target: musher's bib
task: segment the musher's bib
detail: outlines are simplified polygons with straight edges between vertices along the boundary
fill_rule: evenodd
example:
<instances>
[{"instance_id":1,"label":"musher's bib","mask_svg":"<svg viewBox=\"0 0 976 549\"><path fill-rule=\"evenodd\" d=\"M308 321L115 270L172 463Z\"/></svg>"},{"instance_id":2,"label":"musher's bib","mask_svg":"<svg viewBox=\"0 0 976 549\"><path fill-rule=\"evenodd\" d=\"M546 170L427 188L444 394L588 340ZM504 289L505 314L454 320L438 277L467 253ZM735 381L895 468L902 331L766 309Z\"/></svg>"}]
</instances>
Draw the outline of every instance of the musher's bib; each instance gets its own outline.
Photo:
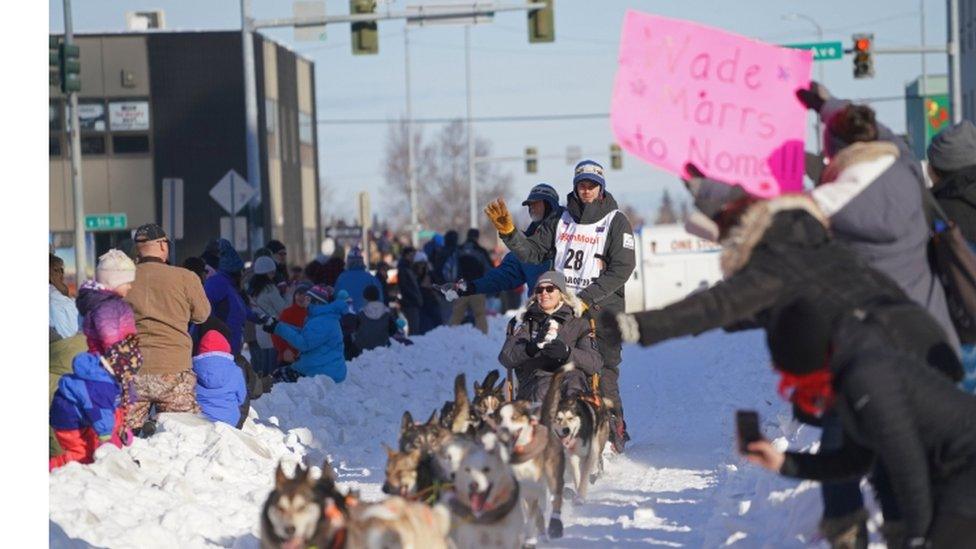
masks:
<instances>
[{"instance_id":1,"label":"musher's bib","mask_svg":"<svg viewBox=\"0 0 976 549\"><path fill-rule=\"evenodd\" d=\"M564 211L558 225L555 237L555 247L556 251L554 268L565 276L568 287L576 293L585 288L600 276L601 271L597 256L605 263L603 256L611 223L618 210L614 210L594 224L579 224L573 220L568 211Z\"/></svg>"}]
</instances>

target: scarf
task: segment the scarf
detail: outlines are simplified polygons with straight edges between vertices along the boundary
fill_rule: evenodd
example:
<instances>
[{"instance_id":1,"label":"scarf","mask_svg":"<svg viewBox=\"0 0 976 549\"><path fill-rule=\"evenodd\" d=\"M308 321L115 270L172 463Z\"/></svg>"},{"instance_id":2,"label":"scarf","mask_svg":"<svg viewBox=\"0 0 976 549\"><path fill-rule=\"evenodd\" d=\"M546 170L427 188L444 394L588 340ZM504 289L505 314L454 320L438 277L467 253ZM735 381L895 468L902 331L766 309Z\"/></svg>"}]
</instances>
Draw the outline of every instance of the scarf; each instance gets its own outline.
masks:
<instances>
[{"instance_id":1,"label":"scarf","mask_svg":"<svg viewBox=\"0 0 976 549\"><path fill-rule=\"evenodd\" d=\"M781 379L778 387L778 391L781 397L797 405L803 412L819 418L832 404L835 396L832 384L832 372L825 368L807 374L799 375L781 371Z\"/></svg>"}]
</instances>

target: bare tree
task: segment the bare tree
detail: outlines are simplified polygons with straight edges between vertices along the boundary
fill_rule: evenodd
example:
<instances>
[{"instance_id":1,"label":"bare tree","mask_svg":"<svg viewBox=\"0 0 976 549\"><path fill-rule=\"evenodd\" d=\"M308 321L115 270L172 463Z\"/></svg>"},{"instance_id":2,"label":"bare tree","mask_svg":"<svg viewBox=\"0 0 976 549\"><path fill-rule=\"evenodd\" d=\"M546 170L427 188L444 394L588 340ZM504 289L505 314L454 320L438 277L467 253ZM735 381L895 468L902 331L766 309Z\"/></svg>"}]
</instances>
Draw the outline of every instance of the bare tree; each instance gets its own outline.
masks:
<instances>
[{"instance_id":1,"label":"bare tree","mask_svg":"<svg viewBox=\"0 0 976 549\"><path fill-rule=\"evenodd\" d=\"M670 224L677 223L678 218L674 211L673 202L666 188L663 193L662 200L655 223L655 225Z\"/></svg>"},{"instance_id":2,"label":"bare tree","mask_svg":"<svg viewBox=\"0 0 976 549\"><path fill-rule=\"evenodd\" d=\"M440 132L427 142L420 131L414 131L413 139L418 201L418 219L421 226L443 233L451 228L462 233L469 227L468 172L465 124L459 119L444 126ZM386 154L383 164L386 190L385 204L391 224L404 227L409 221L409 187L407 175L407 124L401 120L390 124L387 137ZM479 229L486 235L491 224L479 210L489 201L497 197L507 198L511 191L512 176L491 163L478 163L475 170L478 186L477 200ZM491 155L491 144L487 139L475 137L475 157L486 157Z\"/></svg>"}]
</instances>

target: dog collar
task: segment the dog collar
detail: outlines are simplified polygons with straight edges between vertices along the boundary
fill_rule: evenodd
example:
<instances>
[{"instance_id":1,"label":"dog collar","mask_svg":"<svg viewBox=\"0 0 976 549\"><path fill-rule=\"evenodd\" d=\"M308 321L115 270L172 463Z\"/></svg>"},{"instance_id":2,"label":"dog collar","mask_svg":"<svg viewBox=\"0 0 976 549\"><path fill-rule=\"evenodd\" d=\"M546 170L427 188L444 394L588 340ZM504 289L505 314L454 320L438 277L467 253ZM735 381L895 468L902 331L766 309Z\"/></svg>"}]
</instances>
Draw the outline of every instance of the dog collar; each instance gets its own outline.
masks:
<instances>
[{"instance_id":1,"label":"dog collar","mask_svg":"<svg viewBox=\"0 0 976 549\"><path fill-rule=\"evenodd\" d=\"M483 524L489 524L497 522L507 516L518 503L519 499L519 483L513 478L514 489L511 497L500 506L489 510L479 516L475 516L467 505L459 501L456 497L450 499L449 506L452 512L461 520L468 523Z\"/></svg>"}]
</instances>

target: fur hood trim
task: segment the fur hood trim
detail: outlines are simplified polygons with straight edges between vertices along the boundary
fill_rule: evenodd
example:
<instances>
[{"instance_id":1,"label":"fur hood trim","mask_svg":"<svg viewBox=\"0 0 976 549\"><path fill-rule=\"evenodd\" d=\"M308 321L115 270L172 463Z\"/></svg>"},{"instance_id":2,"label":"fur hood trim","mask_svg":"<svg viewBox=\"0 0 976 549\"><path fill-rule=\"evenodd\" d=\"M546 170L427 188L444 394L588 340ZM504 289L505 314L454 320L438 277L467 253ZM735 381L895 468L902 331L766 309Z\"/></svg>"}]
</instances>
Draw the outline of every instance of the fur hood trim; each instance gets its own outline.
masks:
<instances>
[{"instance_id":1,"label":"fur hood trim","mask_svg":"<svg viewBox=\"0 0 976 549\"><path fill-rule=\"evenodd\" d=\"M567 292L563 294L563 303L570 306L572 310L574 318L581 318L584 312L582 303L571 290L567 290ZM516 314L519 323L524 322L524 316L528 308L537 301L537 297L533 294L522 308L520 308Z\"/></svg>"},{"instance_id":2,"label":"fur hood trim","mask_svg":"<svg viewBox=\"0 0 976 549\"><path fill-rule=\"evenodd\" d=\"M871 142L860 142L849 145L836 155L825 168L821 178L821 183L829 183L835 181L847 169L857 164L872 162L887 156L893 156L896 160L899 156L899 150L894 143L883 141L873 141Z\"/></svg>"},{"instance_id":3,"label":"fur hood trim","mask_svg":"<svg viewBox=\"0 0 976 549\"><path fill-rule=\"evenodd\" d=\"M809 213L826 227L829 227L829 220L811 198L804 194L785 194L772 199L759 201L748 207L737 224L730 232L729 236L724 240L720 260L723 276L727 278L745 266L750 259L753 250L763 237L770 226L775 215L780 212L791 210L803 210Z\"/></svg>"}]
</instances>

